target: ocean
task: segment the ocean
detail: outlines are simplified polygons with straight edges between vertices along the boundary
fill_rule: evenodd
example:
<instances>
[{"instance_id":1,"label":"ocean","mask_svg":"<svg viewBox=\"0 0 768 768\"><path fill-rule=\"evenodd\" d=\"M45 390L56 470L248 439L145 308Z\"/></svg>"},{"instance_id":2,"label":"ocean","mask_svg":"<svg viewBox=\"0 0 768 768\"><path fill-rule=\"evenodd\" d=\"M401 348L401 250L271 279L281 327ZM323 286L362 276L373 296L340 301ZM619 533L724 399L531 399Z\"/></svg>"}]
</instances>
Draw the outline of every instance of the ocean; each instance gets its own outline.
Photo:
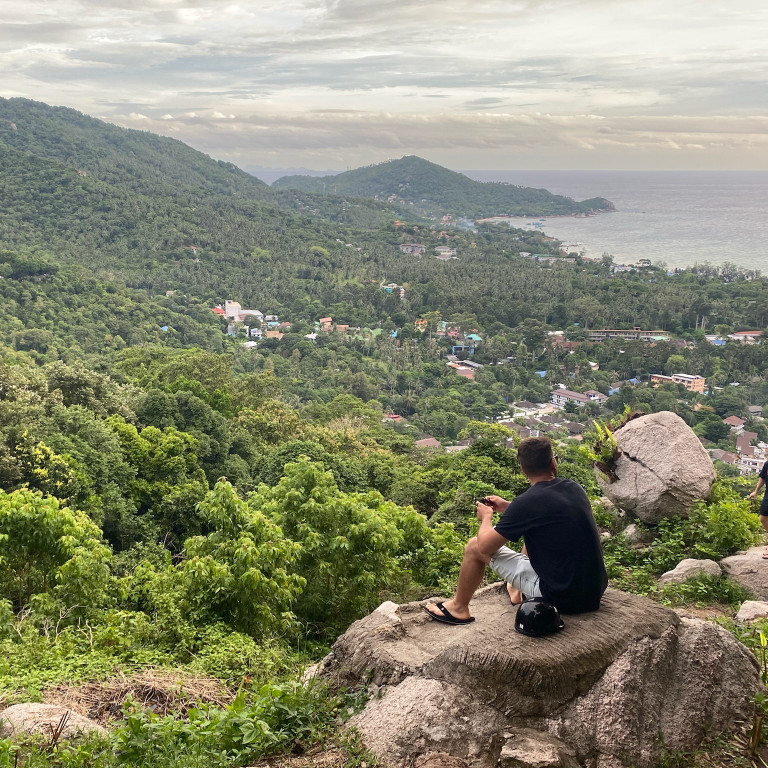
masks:
<instances>
[{"instance_id":1,"label":"ocean","mask_svg":"<svg viewBox=\"0 0 768 768\"><path fill-rule=\"evenodd\" d=\"M462 171L478 181L504 182L541 188L580 200L598 196L612 200L617 211L586 218L562 217L545 217L541 230L569 244L579 244L576 249L593 258L609 252L617 263L634 262L641 258L664 263L671 268L706 262L721 264L727 261L746 269L756 269L768 275L768 171Z\"/></svg>"}]
</instances>

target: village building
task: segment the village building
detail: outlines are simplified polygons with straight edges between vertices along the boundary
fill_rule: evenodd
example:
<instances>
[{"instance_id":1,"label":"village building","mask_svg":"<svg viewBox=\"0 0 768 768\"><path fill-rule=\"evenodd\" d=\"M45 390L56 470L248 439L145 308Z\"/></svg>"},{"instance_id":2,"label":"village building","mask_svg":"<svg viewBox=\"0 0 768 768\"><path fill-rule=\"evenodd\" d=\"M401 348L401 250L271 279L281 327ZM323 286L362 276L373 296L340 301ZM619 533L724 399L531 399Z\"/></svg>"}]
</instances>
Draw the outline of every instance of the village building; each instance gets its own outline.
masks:
<instances>
[{"instance_id":1,"label":"village building","mask_svg":"<svg viewBox=\"0 0 768 768\"><path fill-rule=\"evenodd\" d=\"M668 341L670 338L669 334L661 330L644 330L637 326L632 329L597 329L588 331L588 340L591 342L602 342L608 339L615 338L622 338L628 340L642 340L650 342L659 341Z\"/></svg>"},{"instance_id":2,"label":"village building","mask_svg":"<svg viewBox=\"0 0 768 768\"><path fill-rule=\"evenodd\" d=\"M720 449L715 448L710 451L710 454L713 460L719 460L730 465L736 464L738 459L738 455L734 453Z\"/></svg>"},{"instance_id":3,"label":"village building","mask_svg":"<svg viewBox=\"0 0 768 768\"><path fill-rule=\"evenodd\" d=\"M759 330L750 330L748 331L742 331L736 332L728 336L728 338L739 342L743 344L754 344L760 341L763 331Z\"/></svg>"},{"instance_id":4,"label":"village building","mask_svg":"<svg viewBox=\"0 0 768 768\"><path fill-rule=\"evenodd\" d=\"M737 452L741 455L746 454L751 455L751 442L758 437L757 433L749 431L742 431L742 433L737 436L736 442Z\"/></svg>"},{"instance_id":5,"label":"village building","mask_svg":"<svg viewBox=\"0 0 768 768\"><path fill-rule=\"evenodd\" d=\"M404 243L399 246L402 253L422 255L426 252L426 246L421 244L411 243Z\"/></svg>"},{"instance_id":6,"label":"village building","mask_svg":"<svg viewBox=\"0 0 768 768\"><path fill-rule=\"evenodd\" d=\"M764 453L760 452L754 446L750 446L741 452L737 460L736 465L739 469L742 475L751 475L759 472L765 460Z\"/></svg>"},{"instance_id":7,"label":"village building","mask_svg":"<svg viewBox=\"0 0 768 768\"><path fill-rule=\"evenodd\" d=\"M587 395L569 390L564 388L560 388L552 391L550 398L550 402L556 406L562 408L564 408L568 402L573 402L578 406L582 406L589 402L593 402Z\"/></svg>"},{"instance_id":8,"label":"village building","mask_svg":"<svg viewBox=\"0 0 768 768\"><path fill-rule=\"evenodd\" d=\"M431 436L428 436L419 440L415 441L415 448L426 448L433 449L443 447L439 440Z\"/></svg>"},{"instance_id":9,"label":"village building","mask_svg":"<svg viewBox=\"0 0 768 768\"><path fill-rule=\"evenodd\" d=\"M733 431L739 434L744 431L744 427L745 421L737 416L731 416L723 419L724 423L728 425L731 429Z\"/></svg>"},{"instance_id":10,"label":"village building","mask_svg":"<svg viewBox=\"0 0 768 768\"><path fill-rule=\"evenodd\" d=\"M689 391L704 393L706 381L704 377L694 375L677 373L670 376L659 374L651 374L650 379L651 383L656 386L665 383L672 383L682 385Z\"/></svg>"}]
</instances>

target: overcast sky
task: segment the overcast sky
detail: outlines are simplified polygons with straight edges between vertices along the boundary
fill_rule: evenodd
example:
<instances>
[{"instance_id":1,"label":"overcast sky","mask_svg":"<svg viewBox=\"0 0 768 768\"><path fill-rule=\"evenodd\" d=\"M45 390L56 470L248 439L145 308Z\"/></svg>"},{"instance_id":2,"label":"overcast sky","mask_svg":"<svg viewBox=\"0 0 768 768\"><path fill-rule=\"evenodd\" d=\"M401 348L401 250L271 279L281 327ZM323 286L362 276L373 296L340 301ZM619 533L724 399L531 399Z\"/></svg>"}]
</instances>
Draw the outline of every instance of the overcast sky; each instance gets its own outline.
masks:
<instances>
[{"instance_id":1,"label":"overcast sky","mask_svg":"<svg viewBox=\"0 0 768 768\"><path fill-rule=\"evenodd\" d=\"M75 108L111 122L173 136L213 156L245 167L344 169L413 153L455 169L768 169L768 2L764 0L391 0L255 0L245 3L191 0L87 0L0 0L0 97L20 96Z\"/></svg>"}]
</instances>

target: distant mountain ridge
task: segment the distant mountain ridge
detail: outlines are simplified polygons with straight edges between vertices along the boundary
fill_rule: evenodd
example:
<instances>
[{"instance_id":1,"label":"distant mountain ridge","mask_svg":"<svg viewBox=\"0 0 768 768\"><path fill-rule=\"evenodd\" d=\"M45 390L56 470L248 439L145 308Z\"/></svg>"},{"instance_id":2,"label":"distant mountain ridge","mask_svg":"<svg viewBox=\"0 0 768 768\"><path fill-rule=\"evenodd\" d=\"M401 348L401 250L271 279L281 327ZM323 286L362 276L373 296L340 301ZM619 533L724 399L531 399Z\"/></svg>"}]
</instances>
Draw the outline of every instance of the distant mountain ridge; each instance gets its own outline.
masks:
<instances>
[{"instance_id":1,"label":"distant mountain ridge","mask_svg":"<svg viewBox=\"0 0 768 768\"><path fill-rule=\"evenodd\" d=\"M611 201L599 197L578 202L564 196L551 194L548 190L497 183L487 183L475 181L466 176L415 156L406 156L400 159L360 168L331 176L286 176L275 181L272 186L277 189L294 189L312 193L374 198L382 201L403 202L420 213L434 216L448 214L476 219L501 215L572 215L614 210Z\"/></svg>"}]
</instances>

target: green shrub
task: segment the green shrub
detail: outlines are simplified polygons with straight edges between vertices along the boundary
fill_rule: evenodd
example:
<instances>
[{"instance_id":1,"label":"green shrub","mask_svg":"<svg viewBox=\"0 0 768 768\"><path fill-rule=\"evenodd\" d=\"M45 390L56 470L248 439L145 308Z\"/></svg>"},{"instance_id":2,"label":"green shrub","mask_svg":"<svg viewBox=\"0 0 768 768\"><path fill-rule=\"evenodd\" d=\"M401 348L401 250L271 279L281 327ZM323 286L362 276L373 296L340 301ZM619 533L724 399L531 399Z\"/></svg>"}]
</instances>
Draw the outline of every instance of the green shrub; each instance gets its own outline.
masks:
<instances>
[{"instance_id":1,"label":"green shrub","mask_svg":"<svg viewBox=\"0 0 768 768\"><path fill-rule=\"evenodd\" d=\"M113 739L119 763L134 766L155 766L176 765L168 760L186 754L187 764L207 766L246 765L265 755L279 752L300 743L305 750L331 731L340 702L318 686L304 687L298 684L276 685L269 684L261 687L248 703L242 689L230 707L222 709L203 706L188 711L186 721L170 716L160 717L147 710L130 709L125 723L115 730Z\"/></svg>"},{"instance_id":2,"label":"green shrub","mask_svg":"<svg viewBox=\"0 0 768 768\"><path fill-rule=\"evenodd\" d=\"M615 587L639 594L652 594L657 591L656 582L658 576L674 567L684 558L711 558L718 559L750 546L762 538L763 530L757 516L751 513L748 500L741 497L738 484L726 479L716 481L709 503L702 501L695 504L687 518L672 518L660 521L655 528L655 539L645 548L631 548L623 536L617 534L602 545L609 578ZM732 604L737 600L737 591L729 592L730 587L722 586L722 594L708 590L714 595L713 602ZM690 589L698 592L702 601L707 590L701 585Z\"/></svg>"},{"instance_id":3,"label":"green shrub","mask_svg":"<svg viewBox=\"0 0 768 768\"><path fill-rule=\"evenodd\" d=\"M139 597L138 606L155 615L164 630L177 636L180 642L187 645L194 642L195 627L222 621L234 629L256 637L267 637L295 630L295 618L290 608L304 586L304 578L291 571L301 547L284 536L279 528L259 511L240 499L231 484L221 479L198 506L198 515L213 531L207 535L186 539L183 558L178 565L156 570L156 563L146 561L138 565L130 578L131 591Z\"/></svg>"},{"instance_id":4,"label":"green shrub","mask_svg":"<svg viewBox=\"0 0 768 768\"><path fill-rule=\"evenodd\" d=\"M249 506L262 511L281 527L286 537L301 546L296 568L297 572L307 583L296 603L297 616L318 628L325 626L342 630L352 621L374 608L397 567L397 554L402 550L403 534L396 525L402 514L395 503L387 501L377 492L362 494L339 491L332 473L324 471L323 466L303 459L297 463L286 465L286 476L273 489L262 485L249 499Z\"/></svg>"},{"instance_id":5,"label":"green shrub","mask_svg":"<svg viewBox=\"0 0 768 768\"><path fill-rule=\"evenodd\" d=\"M103 608L108 602L109 574L108 563L112 553L101 543L101 531L84 513L61 505L57 499L25 488L10 493L0 492L0 597L11 599L20 611L30 604L34 595L47 594L55 598L45 604L60 603L63 610L74 617L87 613L89 609Z\"/></svg>"},{"instance_id":6,"label":"green shrub","mask_svg":"<svg viewBox=\"0 0 768 768\"><path fill-rule=\"evenodd\" d=\"M666 584L660 589L658 598L663 604L671 606L682 606L691 605L699 607L715 604L727 605L736 610L744 601L752 598L752 593L747 589L727 579L705 574L701 574L689 578L685 582L678 584Z\"/></svg>"}]
</instances>

